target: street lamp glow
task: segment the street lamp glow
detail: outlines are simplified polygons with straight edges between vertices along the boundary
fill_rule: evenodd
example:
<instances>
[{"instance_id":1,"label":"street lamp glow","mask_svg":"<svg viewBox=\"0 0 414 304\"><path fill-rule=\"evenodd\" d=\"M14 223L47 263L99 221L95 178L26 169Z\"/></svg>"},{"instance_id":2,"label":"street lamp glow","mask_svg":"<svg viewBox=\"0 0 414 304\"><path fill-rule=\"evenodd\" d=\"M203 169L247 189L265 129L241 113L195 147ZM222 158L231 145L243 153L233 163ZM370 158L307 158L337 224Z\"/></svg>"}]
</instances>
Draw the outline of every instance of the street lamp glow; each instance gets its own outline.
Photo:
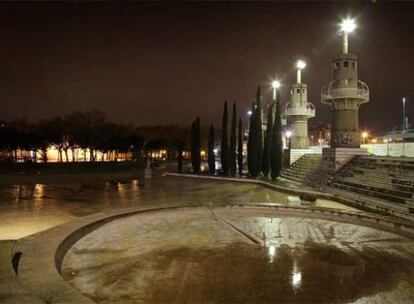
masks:
<instances>
[{"instance_id":1,"label":"street lamp glow","mask_svg":"<svg viewBox=\"0 0 414 304\"><path fill-rule=\"evenodd\" d=\"M271 84L272 86L272 88L276 89L280 87L281 83L277 80L273 80Z\"/></svg>"},{"instance_id":2,"label":"street lamp glow","mask_svg":"<svg viewBox=\"0 0 414 304\"><path fill-rule=\"evenodd\" d=\"M273 89L273 100L276 100L277 90L281 85L280 81L276 80L273 80L271 83L271 85Z\"/></svg>"},{"instance_id":3,"label":"street lamp glow","mask_svg":"<svg viewBox=\"0 0 414 304\"><path fill-rule=\"evenodd\" d=\"M296 64L296 67L301 70L305 68L306 66L306 65L305 61L301 60L298 60Z\"/></svg>"},{"instance_id":4,"label":"street lamp glow","mask_svg":"<svg viewBox=\"0 0 414 304\"><path fill-rule=\"evenodd\" d=\"M362 134L362 138L366 139L368 136L368 132L367 131L363 131Z\"/></svg>"},{"instance_id":5,"label":"street lamp glow","mask_svg":"<svg viewBox=\"0 0 414 304\"><path fill-rule=\"evenodd\" d=\"M306 65L305 61L301 60L299 60L296 62L297 72L297 83L301 83L301 70L305 68L306 66Z\"/></svg>"},{"instance_id":6,"label":"street lamp glow","mask_svg":"<svg viewBox=\"0 0 414 304\"><path fill-rule=\"evenodd\" d=\"M352 33L355 29L356 28L356 24L354 19L346 18L348 19L343 20L340 26L341 30L342 33L343 31L343 48L342 46L343 52L344 54L348 54L348 34Z\"/></svg>"},{"instance_id":7,"label":"street lamp glow","mask_svg":"<svg viewBox=\"0 0 414 304\"><path fill-rule=\"evenodd\" d=\"M343 20L340 26L342 31L345 33L351 33L355 30L356 26L355 20L350 18L346 18L348 19Z\"/></svg>"},{"instance_id":8,"label":"street lamp glow","mask_svg":"<svg viewBox=\"0 0 414 304\"><path fill-rule=\"evenodd\" d=\"M250 110L248 112L247 110L247 115L250 116L251 116L253 112Z\"/></svg>"}]
</instances>

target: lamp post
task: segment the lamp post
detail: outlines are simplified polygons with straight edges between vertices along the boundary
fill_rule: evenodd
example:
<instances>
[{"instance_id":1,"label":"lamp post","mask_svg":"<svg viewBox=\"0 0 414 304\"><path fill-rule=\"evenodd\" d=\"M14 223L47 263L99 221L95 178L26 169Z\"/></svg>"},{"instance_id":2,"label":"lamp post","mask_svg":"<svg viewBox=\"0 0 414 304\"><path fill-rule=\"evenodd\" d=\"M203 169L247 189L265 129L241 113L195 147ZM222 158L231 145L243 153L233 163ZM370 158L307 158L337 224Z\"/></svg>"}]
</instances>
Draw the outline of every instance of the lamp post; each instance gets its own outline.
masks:
<instances>
[{"instance_id":1,"label":"lamp post","mask_svg":"<svg viewBox=\"0 0 414 304\"><path fill-rule=\"evenodd\" d=\"M287 139L287 146L290 151L291 144L291 142L290 138L291 138L293 134L291 130L287 130L285 134Z\"/></svg>"},{"instance_id":2,"label":"lamp post","mask_svg":"<svg viewBox=\"0 0 414 304\"><path fill-rule=\"evenodd\" d=\"M348 35L354 31L356 27L356 25L354 19L346 18L348 19L343 20L340 26L343 34L343 43L342 50L343 54L348 54Z\"/></svg>"},{"instance_id":3,"label":"lamp post","mask_svg":"<svg viewBox=\"0 0 414 304\"><path fill-rule=\"evenodd\" d=\"M365 145L369 134L368 133L367 131L363 131L361 135L363 140L363 142Z\"/></svg>"},{"instance_id":4,"label":"lamp post","mask_svg":"<svg viewBox=\"0 0 414 304\"><path fill-rule=\"evenodd\" d=\"M406 99L404 96L402 99L402 112L403 118L402 133L405 133L406 131Z\"/></svg>"},{"instance_id":5,"label":"lamp post","mask_svg":"<svg viewBox=\"0 0 414 304\"><path fill-rule=\"evenodd\" d=\"M276 100L277 94L277 90L281 85L280 81L276 80L273 80L271 84L273 91L273 96L272 96L274 101Z\"/></svg>"}]
</instances>

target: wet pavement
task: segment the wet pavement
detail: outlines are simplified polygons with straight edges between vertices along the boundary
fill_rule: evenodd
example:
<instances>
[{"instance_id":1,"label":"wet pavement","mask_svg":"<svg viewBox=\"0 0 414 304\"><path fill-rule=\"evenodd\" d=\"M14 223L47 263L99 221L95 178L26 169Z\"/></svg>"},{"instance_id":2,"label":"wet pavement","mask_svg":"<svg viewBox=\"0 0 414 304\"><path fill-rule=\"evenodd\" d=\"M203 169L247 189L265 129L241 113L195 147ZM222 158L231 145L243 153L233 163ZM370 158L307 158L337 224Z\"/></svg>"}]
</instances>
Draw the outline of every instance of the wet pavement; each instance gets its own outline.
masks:
<instances>
[{"instance_id":1,"label":"wet pavement","mask_svg":"<svg viewBox=\"0 0 414 304\"><path fill-rule=\"evenodd\" d=\"M33 176L32 182L28 182L26 177L24 183L15 178L11 180L2 177L0 181L0 240L17 239L52 227L75 218L110 209L123 208L138 206L151 206L192 204L211 203L242 203L251 202L270 203L286 205L299 205L298 197L277 192L255 185L217 181L209 181L185 178L163 177L160 172L154 171L154 177L151 183L144 183L141 175L134 178L101 174L97 175L67 176L57 178L52 176L40 177ZM317 200L317 206L351 210L352 208L327 200Z\"/></svg>"},{"instance_id":2,"label":"wet pavement","mask_svg":"<svg viewBox=\"0 0 414 304\"><path fill-rule=\"evenodd\" d=\"M276 215L267 210L206 207L174 211L162 211L136 215L114 221L85 236L72 247L64 259L62 272L65 279L75 288L98 303L414 303L414 241L395 234L357 225L325 220Z\"/></svg>"}]
</instances>

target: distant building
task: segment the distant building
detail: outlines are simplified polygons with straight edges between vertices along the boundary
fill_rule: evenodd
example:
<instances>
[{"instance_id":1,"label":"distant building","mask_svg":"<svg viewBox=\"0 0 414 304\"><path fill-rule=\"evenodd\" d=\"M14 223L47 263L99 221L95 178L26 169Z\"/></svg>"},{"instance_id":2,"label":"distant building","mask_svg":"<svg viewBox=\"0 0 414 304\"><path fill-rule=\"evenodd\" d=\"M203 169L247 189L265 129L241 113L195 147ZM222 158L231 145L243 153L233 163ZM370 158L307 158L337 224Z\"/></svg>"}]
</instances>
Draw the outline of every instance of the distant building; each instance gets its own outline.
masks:
<instances>
[{"instance_id":1,"label":"distant building","mask_svg":"<svg viewBox=\"0 0 414 304\"><path fill-rule=\"evenodd\" d=\"M318 145L322 146L329 145L331 138L331 128L330 124L326 124L322 122L320 122L315 125L310 125L309 128L309 145L312 146L318 146Z\"/></svg>"}]
</instances>

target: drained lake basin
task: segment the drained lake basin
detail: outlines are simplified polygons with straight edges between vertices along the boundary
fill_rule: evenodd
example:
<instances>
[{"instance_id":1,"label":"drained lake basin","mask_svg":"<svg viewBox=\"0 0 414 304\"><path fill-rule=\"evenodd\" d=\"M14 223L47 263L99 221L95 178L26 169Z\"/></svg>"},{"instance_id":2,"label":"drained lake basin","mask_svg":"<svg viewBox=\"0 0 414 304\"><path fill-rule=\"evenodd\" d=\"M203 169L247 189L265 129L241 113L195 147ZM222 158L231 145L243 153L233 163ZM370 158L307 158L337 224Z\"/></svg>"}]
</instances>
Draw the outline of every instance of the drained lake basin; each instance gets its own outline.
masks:
<instances>
[{"instance_id":1,"label":"drained lake basin","mask_svg":"<svg viewBox=\"0 0 414 304\"><path fill-rule=\"evenodd\" d=\"M280 214L268 208L248 207L219 207L206 202L205 206L156 211L133 215L110 222L83 237L69 250L63 261L62 274L65 280L81 293L98 303L330 303L412 303L414 296L414 241L403 236L373 228L325 219L310 218L305 216Z\"/></svg>"}]
</instances>

